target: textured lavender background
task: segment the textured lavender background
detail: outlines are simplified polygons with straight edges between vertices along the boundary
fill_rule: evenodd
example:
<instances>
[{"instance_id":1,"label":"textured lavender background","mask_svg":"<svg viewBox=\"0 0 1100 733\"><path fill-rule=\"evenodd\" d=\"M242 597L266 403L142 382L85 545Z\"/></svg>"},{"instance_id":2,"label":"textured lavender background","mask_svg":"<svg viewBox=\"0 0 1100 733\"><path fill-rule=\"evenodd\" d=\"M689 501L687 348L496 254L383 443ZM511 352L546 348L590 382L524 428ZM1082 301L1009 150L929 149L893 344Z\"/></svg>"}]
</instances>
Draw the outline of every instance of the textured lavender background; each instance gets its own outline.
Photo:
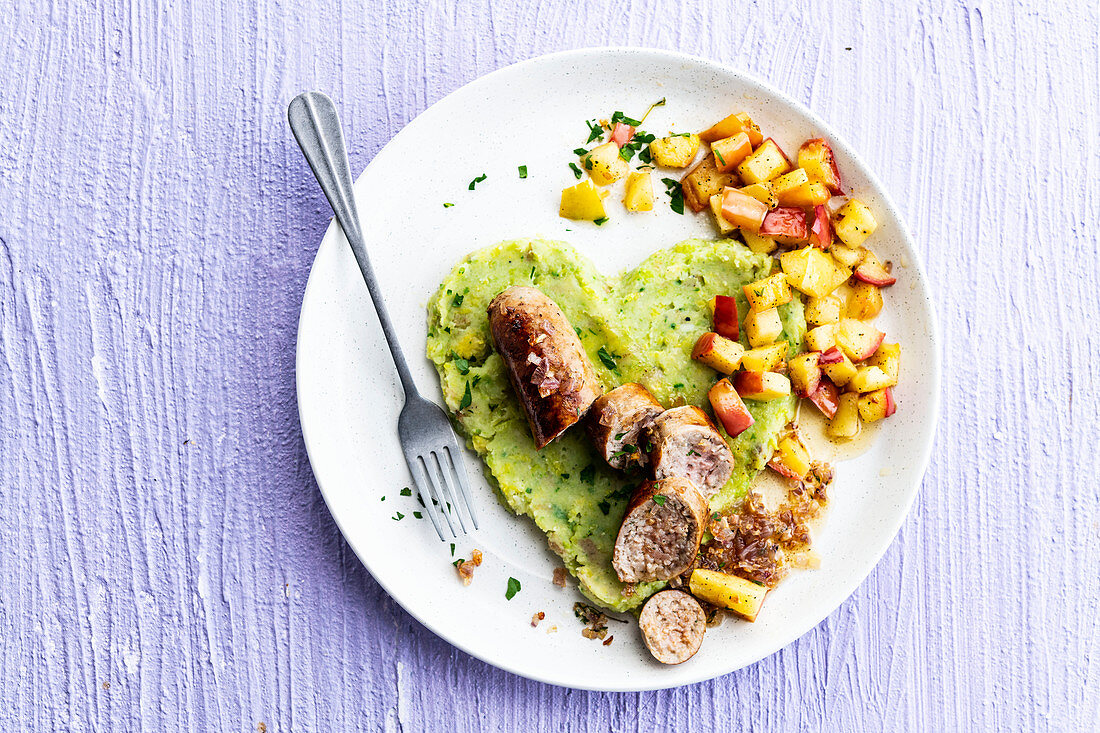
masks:
<instances>
[{"instance_id":1,"label":"textured lavender background","mask_svg":"<svg viewBox=\"0 0 1100 733\"><path fill-rule=\"evenodd\" d=\"M1100 521L1097 450L1100 169L1100 19L1095 2L1031 10L1023 3L825 2L798 10L775 3L549 1L521 11L504 2L289 1L17 0L0 14L0 727L6 730L330 730L648 730L656 720L698 729L805 730L1094 729L1100 716ZM311 260L330 216L284 124L286 103L297 91L319 87L339 100L358 171L415 114L459 85L513 61L553 50L603 44L642 45L690 51L749 70L810 106L851 140L882 178L913 228L940 303L946 387L937 451L917 504L896 542L868 581L820 627L774 657L724 679L649 695L568 692L510 676L456 651L411 620L370 578L344 544L315 486L299 434L293 380L297 312Z\"/></svg>"}]
</instances>

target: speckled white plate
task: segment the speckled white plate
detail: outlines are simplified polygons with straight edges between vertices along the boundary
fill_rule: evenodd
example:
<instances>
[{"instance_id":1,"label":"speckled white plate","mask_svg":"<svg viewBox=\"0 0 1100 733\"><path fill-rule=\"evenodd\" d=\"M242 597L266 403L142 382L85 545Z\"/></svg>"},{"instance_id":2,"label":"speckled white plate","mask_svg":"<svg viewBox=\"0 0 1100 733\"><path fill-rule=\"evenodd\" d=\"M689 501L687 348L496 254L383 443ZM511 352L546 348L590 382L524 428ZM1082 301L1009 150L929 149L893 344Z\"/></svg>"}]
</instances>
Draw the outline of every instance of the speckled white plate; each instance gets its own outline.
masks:
<instances>
[{"instance_id":1,"label":"speckled white plate","mask_svg":"<svg viewBox=\"0 0 1100 733\"><path fill-rule=\"evenodd\" d=\"M815 541L824 562L819 570L796 573L769 596L757 623L730 621L708 632L701 651L687 663L669 668L651 660L633 622L610 625L616 641L608 647L583 638L571 609L580 593L550 583L556 559L531 521L511 515L496 499L474 454L466 455L482 529L457 541L455 556L468 558L471 548L481 548L485 559L469 588L457 581L450 545L440 542L427 519L415 520L416 499L399 493L410 481L395 432L401 397L399 383L354 259L335 223L326 232L311 272L301 312L297 350L297 386L301 423L311 463L325 499L346 538L373 576L407 611L440 636L484 661L530 678L564 686L601 690L634 690L672 687L724 675L770 655L814 627L854 591L891 543L916 494L931 451L941 387L933 308L909 235L881 185L837 134L804 108L773 89L724 66L680 54L640 49L592 49L553 54L504 68L459 89L418 116L379 153L356 182L368 247L417 383L425 395L442 402L437 375L424 354L427 300L453 265L469 251L509 238L537 236L567 240L608 273L634 266L653 251L694 235L715 236L709 216L675 215L663 201L652 213L629 216L609 197L609 222L602 227L558 218L560 189L576 182L567 165L588 134L584 121L620 110L637 117L661 96L669 101L645 122L649 132L700 130L733 111L745 110L789 152L811 136L831 139L848 190L868 203L881 223L872 243L878 254L895 262L899 283L889 290L880 326L904 348L904 377L896 392L899 408L864 455L838 467L828 519ZM504 592L510 575L522 581L522 591L508 602ZM529 622L538 610L547 617L536 629ZM471 192L468 183L484 173L488 177ZM517 177L521 163L529 169L527 180Z\"/></svg>"}]
</instances>

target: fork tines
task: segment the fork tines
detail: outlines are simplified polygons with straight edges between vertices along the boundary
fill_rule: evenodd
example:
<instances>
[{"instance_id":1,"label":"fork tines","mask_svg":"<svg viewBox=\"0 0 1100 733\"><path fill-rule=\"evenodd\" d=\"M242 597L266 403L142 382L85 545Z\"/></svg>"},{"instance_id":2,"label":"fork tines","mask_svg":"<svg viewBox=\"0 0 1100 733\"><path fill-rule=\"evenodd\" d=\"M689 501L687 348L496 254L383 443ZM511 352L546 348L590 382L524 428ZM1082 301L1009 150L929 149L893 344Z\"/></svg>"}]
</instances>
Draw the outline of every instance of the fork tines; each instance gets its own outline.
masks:
<instances>
[{"instance_id":1,"label":"fork tines","mask_svg":"<svg viewBox=\"0 0 1100 733\"><path fill-rule=\"evenodd\" d=\"M445 445L424 454L408 454L406 457L422 502L429 517L441 540L446 538L440 519L441 514L452 538L458 535L451 514L457 515L459 528L464 535L469 530L460 507L464 507L475 530L479 527L469 494L468 484L461 458L456 462L454 455L458 445Z\"/></svg>"}]
</instances>

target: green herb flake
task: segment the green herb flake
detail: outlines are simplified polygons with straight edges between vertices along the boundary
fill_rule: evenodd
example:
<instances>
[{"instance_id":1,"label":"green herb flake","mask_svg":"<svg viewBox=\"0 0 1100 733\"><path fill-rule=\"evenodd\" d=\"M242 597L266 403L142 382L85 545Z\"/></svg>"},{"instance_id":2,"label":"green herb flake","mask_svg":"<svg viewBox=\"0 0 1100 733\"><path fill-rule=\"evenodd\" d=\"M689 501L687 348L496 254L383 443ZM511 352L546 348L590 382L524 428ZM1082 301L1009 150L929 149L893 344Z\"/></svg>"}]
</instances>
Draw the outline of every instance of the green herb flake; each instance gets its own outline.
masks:
<instances>
[{"instance_id":1,"label":"green herb flake","mask_svg":"<svg viewBox=\"0 0 1100 733\"><path fill-rule=\"evenodd\" d=\"M460 307L464 299L464 295L456 293L453 298L452 303L452 307Z\"/></svg>"},{"instance_id":2,"label":"green herb flake","mask_svg":"<svg viewBox=\"0 0 1100 733\"><path fill-rule=\"evenodd\" d=\"M590 464L581 470L579 474L581 481L590 485L594 483L596 468L594 464Z\"/></svg>"},{"instance_id":3,"label":"green herb flake","mask_svg":"<svg viewBox=\"0 0 1100 733\"><path fill-rule=\"evenodd\" d=\"M534 279L535 278L536 268L533 266L530 273L530 279Z\"/></svg>"},{"instance_id":4,"label":"green herb flake","mask_svg":"<svg viewBox=\"0 0 1100 733\"><path fill-rule=\"evenodd\" d=\"M604 131L602 126L594 120L586 121L586 125L588 126L590 133L588 138L586 144L590 143L602 137Z\"/></svg>"},{"instance_id":5,"label":"green herb flake","mask_svg":"<svg viewBox=\"0 0 1100 733\"><path fill-rule=\"evenodd\" d=\"M713 152L720 165L725 166L726 162L720 151L716 149L713 149Z\"/></svg>"},{"instance_id":6,"label":"green herb flake","mask_svg":"<svg viewBox=\"0 0 1100 733\"><path fill-rule=\"evenodd\" d=\"M572 170L576 178L578 179L582 178L583 174L580 168L574 163L569 163L569 166Z\"/></svg>"},{"instance_id":7,"label":"green herb flake","mask_svg":"<svg viewBox=\"0 0 1100 733\"><path fill-rule=\"evenodd\" d=\"M586 155L589 151L582 147L573 150L574 154L581 156Z\"/></svg>"},{"instance_id":8,"label":"green herb flake","mask_svg":"<svg viewBox=\"0 0 1100 733\"><path fill-rule=\"evenodd\" d=\"M464 394L459 405L459 411L467 410L472 403L472 399L471 386L469 381L467 380Z\"/></svg>"},{"instance_id":9,"label":"green herb flake","mask_svg":"<svg viewBox=\"0 0 1100 733\"><path fill-rule=\"evenodd\" d=\"M666 187L666 192L670 197L670 206L674 212L682 215L684 212L684 202L682 186L680 182L674 179L668 178L663 178L662 181Z\"/></svg>"},{"instance_id":10,"label":"green herb flake","mask_svg":"<svg viewBox=\"0 0 1100 733\"><path fill-rule=\"evenodd\" d=\"M456 368L461 375L468 375L470 367L469 362L467 359L459 357L454 357L453 362Z\"/></svg>"},{"instance_id":11,"label":"green herb flake","mask_svg":"<svg viewBox=\"0 0 1100 733\"><path fill-rule=\"evenodd\" d=\"M593 223L598 226L601 226L609 220L607 216L595 219Z\"/></svg>"},{"instance_id":12,"label":"green herb flake","mask_svg":"<svg viewBox=\"0 0 1100 733\"><path fill-rule=\"evenodd\" d=\"M453 558L454 556L455 551L456 547L456 543L450 543L450 553Z\"/></svg>"},{"instance_id":13,"label":"green herb flake","mask_svg":"<svg viewBox=\"0 0 1100 733\"><path fill-rule=\"evenodd\" d=\"M478 177L472 180L467 188L472 191L475 190L476 184L486 180L488 174L483 174Z\"/></svg>"},{"instance_id":14,"label":"green herb flake","mask_svg":"<svg viewBox=\"0 0 1100 733\"><path fill-rule=\"evenodd\" d=\"M519 165L518 168L519 179L526 179L528 174L528 169L526 165Z\"/></svg>"},{"instance_id":15,"label":"green herb flake","mask_svg":"<svg viewBox=\"0 0 1100 733\"><path fill-rule=\"evenodd\" d=\"M610 503L605 499L598 503L598 507L605 516L609 514L610 508Z\"/></svg>"},{"instance_id":16,"label":"green herb flake","mask_svg":"<svg viewBox=\"0 0 1100 733\"><path fill-rule=\"evenodd\" d=\"M449 208L454 206L456 204L452 203L447 202L443 203L443 205L444 208Z\"/></svg>"},{"instance_id":17,"label":"green herb flake","mask_svg":"<svg viewBox=\"0 0 1100 733\"><path fill-rule=\"evenodd\" d=\"M457 558L459 559L455 559L452 563L456 568L461 564L465 562L465 558Z\"/></svg>"},{"instance_id":18,"label":"green herb flake","mask_svg":"<svg viewBox=\"0 0 1100 733\"><path fill-rule=\"evenodd\" d=\"M664 506L667 500L666 496L659 494L655 494L652 498L653 502L660 506Z\"/></svg>"},{"instance_id":19,"label":"green herb flake","mask_svg":"<svg viewBox=\"0 0 1100 733\"><path fill-rule=\"evenodd\" d=\"M403 496L411 496L411 489L407 487L402 489L401 488L400 495Z\"/></svg>"},{"instance_id":20,"label":"green herb flake","mask_svg":"<svg viewBox=\"0 0 1100 733\"><path fill-rule=\"evenodd\" d=\"M392 517L395 521L399 521L403 519L405 515L400 512L397 512L394 517Z\"/></svg>"},{"instance_id":21,"label":"green herb flake","mask_svg":"<svg viewBox=\"0 0 1100 733\"><path fill-rule=\"evenodd\" d=\"M520 581L512 577L509 577L505 596L507 600L511 600L521 589L521 585Z\"/></svg>"},{"instance_id":22,"label":"green herb flake","mask_svg":"<svg viewBox=\"0 0 1100 733\"><path fill-rule=\"evenodd\" d=\"M615 357L607 351L606 347L601 346L597 353L597 355L602 363L610 370L617 370L617 362Z\"/></svg>"},{"instance_id":23,"label":"green herb flake","mask_svg":"<svg viewBox=\"0 0 1100 733\"><path fill-rule=\"evenodd\" d=\"M679 382L672 385L674 389L681 389L685 387L684 383Z\"/></svg>"}]
</instances>

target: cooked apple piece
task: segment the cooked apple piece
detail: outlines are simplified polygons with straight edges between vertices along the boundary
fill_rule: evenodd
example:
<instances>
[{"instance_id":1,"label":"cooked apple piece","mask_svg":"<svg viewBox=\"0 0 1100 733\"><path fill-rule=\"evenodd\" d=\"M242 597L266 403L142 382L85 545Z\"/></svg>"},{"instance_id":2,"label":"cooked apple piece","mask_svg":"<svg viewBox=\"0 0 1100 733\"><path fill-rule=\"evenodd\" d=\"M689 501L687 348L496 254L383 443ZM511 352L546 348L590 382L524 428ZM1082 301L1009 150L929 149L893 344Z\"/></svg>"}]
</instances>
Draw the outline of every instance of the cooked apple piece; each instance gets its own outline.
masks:
<instances>
[{"instance_id":1,"label":"cooked apple piece","mask_svg":"<svg viewBox=\"0 0 1100 733\"><path fill-rule=\"evenodd\" d=\"M801 397L808 397L816 391L820 383L822 372L819 362L819 352L805 352L793 358L788 361L788 374L794 391Z\"/></svg>"},{"instance_id":2,"label":"cooked apple piece","mask_svg":"<svg viewBox=\"0 0 1100 733\"><path fill-rule=\"evenodd\" d=\"M767 586L753 582L735 575L701 568L693 569L689 581L689 589L692 595L713 605L728 609L752 623L756 619L768 590Z\"/></svg>"},{"instance_id":3,"label":"cooked apple piece","mask_svg":"<svg viewBox=\"0 0 1100 733\"><path fill-rule=\"evenodd\" d=\"M716 416L723 428L730 437L736 437L754 424L754 419L744 403L741 397L728 379L721 379L708 392L708 398Z\"/></svg>"},{"instance_id":4,"label":"cooked apple piece","mask_svg":"<svg viewBox=\"0 0 1100 733\"><path fill-rule=\"evenodd\" d=\"M781 439L778 444L777 449L768 465L786 477L801 480L810 472L812 460L808 450L793 433Z\"/></svg>"},{"instance_id":5,"label":"cooked apple piece","mask_svg":"<svg viewBox=\"0 0 1100 733\"><path fill-rule=\"evenodd\" d=\"M826 428L826 433L831 437L841 439L852 439L860 433L860 418L858 410L858 394L849 392L840 395L836 412Z\"/></svg>"},{"instance_id":6,"label":"cooked apple piece","mask_svg":"<svg viewBox=\"0 0 1100 733\"><path fill-rule=\"evenodd\" d=\"M744 231L757 232L760 228L768 212L766 205L734 188L725 188L723 192L722 211L725 218L728 222L739 227Z\"/></svg>"},{"instance_id":7,"label":"cooked apple piece","mask_svg":"<svg viewBox=\"0 0 1100 733\"><path fill-rule=\"evenodd\" d=\"M891 379L883 370L876 366L861 366L852 378L847 386L852 390L862 393L867 393L893 386L895 386Z\"/></svg>"},{"instance_id":8,"label":"cooked apple piece","mask_svg":"<svg viewBox=\"0 0 1100 733\"><path fill-rule=\"evenodd\" d=\"M858 402L858 409L860 416L864 422L873 422L891 416L897 410L892 395L892 389L888 387L883 389L860 395Z\"/></svg>"},{"instance_id":9,"label":"cooked apple piece","mask_svg":"<svg viewBox=\"0 0 1100 733\"><path fill-rule=\"evenodd\" d=\"M699 337L692 352L692 358L724 374L732 374L739 366L745 349L739 342L725 338L713 332L708 332Z\"/></svg>"},{"instance_id":10,"label":"cooked apple piece","mask_svg":"<svg viewBox=\"0 0 1100 733\"><path fill-rule=\"evenodd\" d=\"M714 141L710 147L715 158L717 169L721 172L732 172L752 151L752 145L747 134L742 131L729 137Z\"/></svg>"},{"instance_id":11,"label":"cooked apple piece","mask_svg":"<svg viewBox=\"0 0 1100 733\"><path fill-rule=\"evenodd\" d=\"M852 378L856 375L858 370L849 358L838 347L834 347L822 353L818 360L823 372L833 384L839 387L847 385Z\"/></svg>"},{"instance_id":12,"label":"cooked apple piece","mask_svg":"<svg viewBox=\"0 0 1100 733\"><path fill-rule=\"evenodd\" d=\"M714 331L725 338L735 340L739 339L739 326L740 318L736 301L733 296L717 295L711 301Z\"/></svg>"},{"instance_id":13,"label":"cooked apple piece","mask_svg":"<svg viewBox=\"0 0 1100 733\"><path fill-rule=\"evenodd\" d=\"M741 366L745 371L762 372L768 372L776 370L788 352L789 346L786 341L778 341L778 342L745 351L741 360Z\"/></svg>"},{"instance_id":14,"label":"cooked apple piece","mask_svg":"<svg viewBox=\"0 0 1100 733\"><path fill-rule=\"evenodd\" d=\"M627 174L630 169L629 163L619 156L620 147L611 141L598 146L580 157L582 165L589 173L593 181L598 185L610 185Z\"/></svg>"},{"instance_id":15,"label":"cooked apple piece","mask_svg":"<svg viewBox=\"0 0 1100 733\"><path fill-rule=\"evenodd\" d=\"M777 308L773 307L762 311L750 311L745 319L744 326L746 335L751 346L758 347L773 343L782 334L783 326Z\"/></svg>"},{"instance_id":16,"label":"cooked apple piece","mask_svg":"<svg viewBox=\"0 0 1100 733\"><path fill-rule=\"evenodd\" d=\"M707 207L710 197L721 192L729 185L736 182L732 175L718 172L714 155L708 155L680 179L685 202L694 212L698 213Z\"/></svg>"},{"instance_id":17,"label":"cooked apple piece","mask_svg":"<svg viewBox=\"0 0 1100 733\"><path fill-rule=\"evenodd\" d=\"M767 212L759 228L760 234L772 237L781 243L791 245L803 244L808 241L809 229L806 213L800 208L781 206Z\"/></svg>"},{"instance_id":18,"label":"cooked apple piece","mask_svg":"<svg viewBox=\"0 0 1100 733\"><path fill-rule=\"evenodd\" d=\"M636 171L630 174L625 184L624 197L623 201L626 209L633 212L652 211L654 203L654 197L651 178L648 172Z\"/></svg>"},{"instance_id":19,"label":"cooked apple piece","mask_svg":"<svg viewBox=\"0 0 1100 733\"><path fill-rule=\"evenodd\" d=\"M847 317L866 321L875 318L881 311L883 307L883 299L879 288L865 282L857 282L853 288L847 306Z\"/></svg>"},{"instance_id":20,"label":"cooked apple piece","mask_svg":"<svg viewBox=\"0 0 1100 733\"><path fill-rule=\"evenodd\" d=\"M810 182L810 180L805 170L800 168L795 168L771 181L775 194L781 205L793 205L784 201L785 196L790 192Z\"/></svg>"},{"instance_id":21,"label":"cooked apple piece","mask_svg":"<svg viewBox=\"0 0 1100 733\"><path fill-rule=\"evenodd\" d=\"M616 144L620 148L632 138L635 132L635 128L622 122L616 122L611 130L610 141Z\"/></svg>"},{"instance_id":22,"label":"cooked apple piece","mask_svg":"<svg viewBox=\"0 0 1100 733\"><path fill-rule=\"evenodd\" d=\"M817 206L823 206L829 199L828 189L822 184L815 181L810 181L802 185L790 190L780 197L780 203L784 205L800 207L808 209L812 209Z\"/></svg>"},{"instance_id":23,"label":"cooked apple piece","mask_svg":"<svg viewBox=\"0 0 1100 733\"><path fill-rule=\"evenodd\" d=\"M790 287L783 272L778 272L770 276L744 286L742 286L751 310L762 311L790 302L792 295Z\"/></svg>"},{"instance_id":24,"label":"cooked apple piece","mask_svg":"<svg viewBox=\"0 0 1100 733\"><path fill-rule=\"evenodd\" d=\"M768 138L750 155L737 168L742 180L748 184L757 183L770 180L790 170L791 166L788 159L773 139Z\"/></svg>"},{"instance_id":25,"label":"cooked apple piece","mask_svg":"<svg viewBox=\"0 0 1100 733\"><path fill-rule=\"evenodd\" d=\"M869 365L876 366L883 370L891 379L893 384L897 384L899 378L900 368L900 345L896 343L892 344L886 343L881 343L878 348L872 356L867 362Z\"/></svg>"},{"instance_id":26,"label":"cooked apple piece","mask_svg":"<svg viewBox=\"0 0 1100 733\"><path fill-rule=\"evenodd\" d=\"M834 241L831 247L828 248L830 253L839 264L850 269L856 267L863 257L863 250L849 247L839 244ZM832 231L830 222L830 232Z\"/></svg>"},{"instance_id":27,"label":"cooked apple piece","mask_svg":"<svg viewBox=\"0 0 1100 733\"><path fill-rule=\"evenodd\" d=\"M586 220L593 221L606 216L602 198L598 190L593 184L591 180L585 180L574 186L565 188L562 192L559 215L564 218L575 220Z\"/></svg>"},{"instance_id":28,"label":"cooked apple piece","mask_svg":"<svg viewBox=\"0 0 1100 733\"><path fill-rule=\"evenodd\" d=\"M853 362L860 362L871 357L875 352L884 339L884 333L878 330L872 325L855 319L845 318L838 324L836 339L837 344Z\"/></svg>"},{"instance_id":29,"label":"cooked apple piece","mask_svg":"<svg viewBox=\"0 0 1100 733\"><path fill-rule=\"evenodd\" d=\"M825 324L806 331L804 337L804 341L807 351L813 351L824 352L834 347L836 343L836 324Z\"/></svg>"},{"instance_id":30,"label":"cooked apple piece","mask_svg":"<svg viewBox=\"0 0 1100 733\"><path fill-rule=\"evenodd\" d=\"M853 274L857 280L879 287L887 287L896 283L896 279L871 251L866 251Z\"/></svg>"},{"instance_id":31,"label":"cooked apple piece","mask_svg":"<svg viewBox=\"0 0 1100 733\"><path fill-rule=\"evenodd\" d=\"M812 297L825 297L848 278L846 271L839 271L835 262L829 255L814 247L807 246L801 249L784 253L780 258L781 266L791 286Z\"/></svg>"},{"instance_id":32,"label":"cooked apple piece","mask_svg":"<svg viewBox=\"0 0 1100 733\"><path fill-rule=\"evenodd\" d=\"M823 297L812 297L808 299L805 308L805 319L809 325L815 327L827 324L839 323L842 309L842 301L834 294Z\"/></svg>"},{"instance_id":33,"label":"cooked apple piece","mask_svg":"<svg viewBox=\"0 0 1100 733\"><path fill-rule=\"evenodd\" d=\"M775 195L772 183L765 181L766 182L757 183L742 187L738 190L767 205L769 209L775 209L779 204L778 200Z\"/></svg>"},{"instance_id":34,"label":"cooked apple piece","mask_svg":"<svg viewBox=\"0 0 1100 733\"><path fill-rule=\"evenodd\" d=\"M832 224L825 205L816 205L814 208L813 221L810 226L809 242L812 246L824 250L829 250L833 243L834 238ZM844 264L840 259L833 257L842 265Z\"/></svg>"},{"instance_id":35,"label":"cooked apple piece","mask_svg":"<svg viewBox=\"0 0 1100 733\"><path fill-rule=\"evenodd\" d=\"M649 147L653 160L660 166L672 168L680 168L687 167L693 160L700 146L700 139L698 135L692 134L678 134L656 139L651 142Z\"/></svg>"},{"instance_id":36,"label":"cooked apple piece","mask_svg":"<svg viewBox=\"0 0 1100 733\"><path fill-rule=\"evenodd\" d=\"M869 208L857 199L851 199L838 210L834 218L834 228L836 236L846 245L853 248L861 246L877 227L877 223Z\"/></svg>"},{"instance_id":37,"label":"cooked apple piece","mask_svg":"<svg viewBox=\"0 0 1100 733\"><path fill-rule=\"evenodd\" d=\"M746 230L741 230L741 234L747 247L752 251L759 254L770 254L776 249L778 245L775 239L757 234Z\"/></svg>"},{"instance_id":38,"label":"cooked apple piece","mask_svg":"<svg viewBox=\"0 0 1100 733\"><path fill-rule=\"evenodd\" d=\"M824 139L816 138L805 141L798 151L797 160L799 167L806 169L811 179L822 184L834 195L842 195L840 174L831 147Z\"/></svg>"},{"instance_id":39,"label":"cooked apple piece","mask_svg":"<svg viewBox=\"0 0 1100 733\"><path fill-rule=\"evenodd\" d=\"M709 143L736 135L743 132L748 136L751 145L755 146L761 144L763 137L759 127L752 120L750 116L745 113L738 113L729 116L699 134L700 139Z\"/></svg>"},{"instance_id":40,"label":"cooked apple piece","mask_svg":"<svg viewBox=\"0 0 1100 733\"><path fill-rule=\"evenodd\" d=\"M743 399L750 399L758 401L768 401L791 395L791 384L787 376L774 372L752 372L742 371L733 376L734 384L737 391Z\"/></svg>"},{"instance_id":41,"label":"cooked apple piece","mask_svg":"<svg viewBox=\"0 0 1100 733\"><path fill-rule=\"evenodd\" d=\"M721 234L726 235L730 234L738 228L726 220L722 212L722 199L723 197L721 193L716 193L710 197L709 202L712 214Z\"/></svg>"},{"instance_id":42,"label":"cooked apple piece","mask_svg":"<svg viewBox=\"0 0 1100 733\"><path fill-rule=\"evenodd\" d=\"M835 414L838 408L839 402L839 390L831 381L826 378L822 378L816 391L810 397L811 402L828 418L832 418Z\"/></svg>"}]
</instances>

